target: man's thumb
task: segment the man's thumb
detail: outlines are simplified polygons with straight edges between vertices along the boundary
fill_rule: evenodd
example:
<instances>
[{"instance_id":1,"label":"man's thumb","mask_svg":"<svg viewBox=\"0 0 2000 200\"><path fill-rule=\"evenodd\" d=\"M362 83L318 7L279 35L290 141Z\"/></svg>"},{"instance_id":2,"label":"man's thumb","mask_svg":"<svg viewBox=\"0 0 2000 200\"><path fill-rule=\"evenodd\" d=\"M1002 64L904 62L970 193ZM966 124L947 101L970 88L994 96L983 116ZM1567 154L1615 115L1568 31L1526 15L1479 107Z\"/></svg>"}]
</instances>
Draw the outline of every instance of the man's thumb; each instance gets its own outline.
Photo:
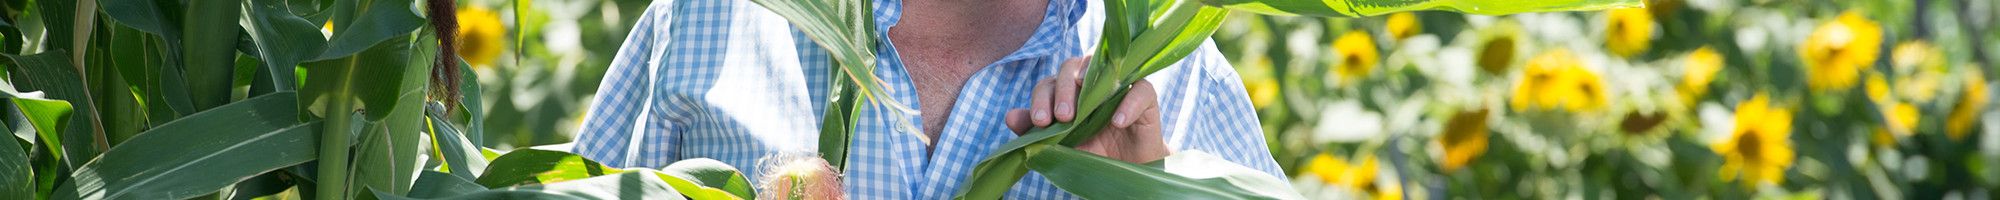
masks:
<instances>
[{"instance_id":1,"label":"man's thumb","mask_svg":"<svg viewBox=\"0 0 2000 200\"><path fill-rule=\"evenodd\" d=\"M1028 116L1029 111L1026 109L1013 109L1008 111L1003 119L1009 129L1010 128L1017 135L1025 134L1033 125L1031 120Z\"/></svg>"}]
</instances>

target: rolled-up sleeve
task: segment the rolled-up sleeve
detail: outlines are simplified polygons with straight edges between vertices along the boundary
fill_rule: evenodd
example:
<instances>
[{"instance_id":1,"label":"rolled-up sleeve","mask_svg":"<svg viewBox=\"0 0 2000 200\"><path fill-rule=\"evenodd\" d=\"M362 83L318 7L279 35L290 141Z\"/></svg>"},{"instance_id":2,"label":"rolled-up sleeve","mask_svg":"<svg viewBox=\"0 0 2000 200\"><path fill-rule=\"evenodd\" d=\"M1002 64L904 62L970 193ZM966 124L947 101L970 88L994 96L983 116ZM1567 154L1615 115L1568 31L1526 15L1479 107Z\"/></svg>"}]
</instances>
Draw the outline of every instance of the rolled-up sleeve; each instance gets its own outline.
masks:
<instances>
[{"instance_id":1,"label":"rolled-up sleeve","mask_svg":"<svg viewBox=\"0 0 2000 200\"><path fill-rule=\"evenodd\" d=\"M1157 73L1148 77L1149 81L1156 83L1161 102L1164 136L1169 147L1178 150L1199 150L1211 153L1238 164L1265 172L1277 177L1285 177L1269 151L1257 114L1239 77L1232 66L1216 49L1212 40L1204 44L1175 66L1170 68L1175 73Z\"/></svg>"},{"instance_id":2,"label":"rolled-up sleeve","mask_svg":"<svg viewBox=\"0 0 2000 200\"><path fill-rule=\"evenodd\" d=\"M576 137L574 152L580 155L607 165L621 167L660 167L663 156L672 155L674 125L668 121L649 116L660 115L654 107L657 71L657 62L667 43L672 11L673 0L654 1L634 25L629 35L619 49L607 71Z\"/></svg>"}]
</instances>

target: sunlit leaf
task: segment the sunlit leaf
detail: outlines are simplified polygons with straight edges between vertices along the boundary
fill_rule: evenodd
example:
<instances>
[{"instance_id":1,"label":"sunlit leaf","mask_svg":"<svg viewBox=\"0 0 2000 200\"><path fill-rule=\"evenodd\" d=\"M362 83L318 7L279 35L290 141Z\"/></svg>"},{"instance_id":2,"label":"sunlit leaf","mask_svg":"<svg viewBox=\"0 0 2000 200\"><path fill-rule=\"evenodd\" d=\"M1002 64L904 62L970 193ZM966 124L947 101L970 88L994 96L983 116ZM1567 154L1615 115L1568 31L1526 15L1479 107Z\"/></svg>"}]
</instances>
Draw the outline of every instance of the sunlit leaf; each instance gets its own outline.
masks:
<instances>
[{"instance_id":1,"label":"sunlit leaf","mask_svg":"<svg viewBox=\"0 0 2000 200\"><path fill-rule=\"evenodd\" d=\"M447 196L428 198L406 197L380 192L374 192L375 197L388 200L411 199L667 199L686 199L663 180L652 170L635 170L635 171L585 178L556 183L499 188ZM453 176L438 176L436 177L457 178Z\"/></svg>"},{"instance_id":2,"label":"sunlit leaf","mask_svg":"<svg viewBox=\"0 0 2000 200\"><path fill-rule=\"evenodd\" d=\"M292 93L274 93L230 104L184 118L150 130L115 148L79 168L72 182L63 186L74 190L59 190L58 196L91 199L181 199L205 194L253 176L309 161L315 157L318 123L300 123L295 120L296 110L292 108L297 101Z\"/></svg>"},{"instance_id":3,"label":"sunlit leaf","mask_svg":"<svg viewBox=\"0 0 2000 200\"><path fill-rule=\"evenodd\" d=\"M580 179L622 172L623 170L606 166L571 153L555 151L532 149L521 149L508 152L492 160L482 175L475 181L481 185L491 188L496 188L528 184L541 184Z\"/></svg>"}]
</instances>

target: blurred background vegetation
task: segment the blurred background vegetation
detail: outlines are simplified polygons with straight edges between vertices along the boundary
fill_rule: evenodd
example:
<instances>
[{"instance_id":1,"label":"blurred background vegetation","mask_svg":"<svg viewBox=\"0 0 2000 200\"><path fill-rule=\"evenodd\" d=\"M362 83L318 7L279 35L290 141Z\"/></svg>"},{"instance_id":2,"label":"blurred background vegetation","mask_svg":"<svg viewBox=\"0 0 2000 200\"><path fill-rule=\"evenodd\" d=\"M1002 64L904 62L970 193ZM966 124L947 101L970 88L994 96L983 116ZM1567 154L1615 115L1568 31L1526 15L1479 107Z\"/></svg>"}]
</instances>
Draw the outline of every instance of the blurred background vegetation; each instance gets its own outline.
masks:
<instances>
[{"instance_id":1,"label":"blurred background vegetation","mask_svg":"<svg viewBox=\"0 0 2000 200\"><path fill-rule=\"evenodd\" d=\"M1651 0L1647 8L1604 11L1481 16L1441 12L1414 12L1362 18L1320 18L1237 13L1213 38L1240 73L1257 108L1273 153L1299 190L1314 198L1428 199L1462 197L1528 198L1627 198L1992 199L2000 179L2000 155L2000 135L1983 127L1994 125L1990 82L2000 50L1999 3L1990 0L1836 1L1800 0ZM493 148L568 143L617 47L650 0L465 0L460 12L464 56L480 75L488 117L482 144Z\"/></svg>"}]
</instances>

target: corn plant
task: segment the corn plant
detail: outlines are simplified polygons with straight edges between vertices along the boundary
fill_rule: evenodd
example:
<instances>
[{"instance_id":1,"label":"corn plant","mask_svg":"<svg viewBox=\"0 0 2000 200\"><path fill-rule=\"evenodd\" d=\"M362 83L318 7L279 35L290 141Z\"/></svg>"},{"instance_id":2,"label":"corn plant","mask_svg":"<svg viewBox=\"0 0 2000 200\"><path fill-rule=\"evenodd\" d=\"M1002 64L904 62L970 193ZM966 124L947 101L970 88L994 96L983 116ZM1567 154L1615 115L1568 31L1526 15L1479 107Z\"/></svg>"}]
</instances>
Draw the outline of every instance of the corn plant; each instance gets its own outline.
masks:
<instances>
[{"instance_id":1,"label":"corn plant","mask_svg":"<svg viewBox=\"0 0 2000 200\"><path fill-rule=\"evenodd\" d=\"M1026 134L1003 145L974 168L973 174L954 196L959 199L997 199L1031 169L1047 174L1056 186L1086 198L1119 198L1123 197L1156 198L1277 198L1252 191L1259 189L1284 188L1280 185L1249 186L1232 182L1226 178L1193 179L1169 173L1160 168L1128 163L1086 153L1071 148L1092 137L1110 121L1110 112L1096 112L1115 110L1134 82L1175 63L1190 53L1218 27L1228 11L1224 9L1206 6L1195 0L1112 0L1104 3L1106 15L1099 47L1084 75L1076 104L1078 120L1031 130ZM1060 178L1061 174L1085 174L1095 174L1095 180ZM1135 194L1128 191L1148 191ZM1123 183L1104 183L1115 180Z\"/></svg>"},{"instance_id":2,"label":"corn plant","mask_svg":"<svg viewBox=\"0 0 2000 200\"><path fill-rule=\"evenodd\" d=\"M905 112L911 108L887 98L882 81L873 74L876 64L877 37L886 37L878 34L874 20L872 0L752 0L788 20L800 31L829 51L838 67L829 71L827 79L829 84L828 104L822 119L818 152L835 169L844 169L846 161L846 147L855 128L862 106L872 106L894 112ZM895 127L914 130L914 124L905 122Z\"/></svg>"},{"instance_id":3,"label":"corn plant","mask_svg":"<svg viewBox=\"0 0 2000 200\"><path fill-rule=\"evenodd\" d=\"M1193 0L1112 0L1106 2L1104 27L1098 49L1085 74L1077 101L1079 119L1071 123L1061 123L1035 130L1003 145L979 164L954 197L960 199L997 199L1031 169L1045 174L1057 187L1086 198L1189 198L1237 199L1289 198L1282 192L1266 192L1258 189L1284 186L1259 185L1255 174L1194 179L1169 173L1159 168L1121 162L1069 149L1093 137L1108 121L1110 115L1094 111L1115 109L1131 84L1180 60L1206 39L1220 24L1226 12ZM1275 14L1299 14L1319 16L1365 16L1417 10L1441 10L1485 14L1601 9L1637 5L1637 0L1483 1L1477 0L1377 1L1221 0L1207 2L1216 6ZM1082 179L1061 176L1081 176L1085 172L1096 178Z\"/></svg>"},{"instance_id":4,"label":"corn plant","mask_svg":"<svg viewBox=\"0 0 2000 200\"><path fill-rule=\"evenodd\" d=\"M1194 179L1170 174L1158 168L1120 162L1068 149L1091 137L1109 121L1109 115L1095 111L1115 108L1134 82L1177 62L1212 34L1226 14L1224 9L1206 6L1199 0L1113 0L1107 2L1103 38L1087 72L1077 102L1079 120L1036 129L1006 144L980 164L955 197L962 199L995 199L1030 169L1050 174L1079 174L1086 171L1103 178L1089 179L1051 178L1057 186L1088 198L1131 197L1133 191L1144 191L1139 196L1159 197L1272 198L1268 194L1256 192L1241 181L1231 182L1228 177ZM894 102L869 98L880 95L879 85L872 76L876 34L869 0L810 0L802 1L752 0L787 19L816 42L827 48L840 66L830 74L829 108L822 122L820 152L837 167L844 161L846 139L852 130L855 110L862 105L898 105ZM1632 0L1613 1L1579 0L1524 2L1487 1L1354 1L1224 0L1208 2L1220 6L1278 14L1300 14L1326 16L1362 16L1414 10L1445 10L1485 14L1595 9L1637 4ZM1123 183L1103 183L1109 180Z\"/></svg>"},{"instance_id":5,"label":"corn plant","mask_svg":"<svg viewBox=\"0 0 2000 200\"><path fill-rule=\"evenodd\" d=\"M454 43L451 0L277 0L42 0L34 2L8 1L0 5L0 64L6 70L0 93L13 106L0 106L0 132L18 133L0 144L0 199L126 199L251 198L281 195L325 199L396 199L530 197L551 198L753 198L746 179L734 169L713 161L688 160L663 169L614 169L565 152L528 149L504 153L479 147L466 140L482 133L459 129L480 119L477 83L455 81L472 75L446 45ZM454 103L463 96L473 103Z\"/></svg>"}]
</instances>

